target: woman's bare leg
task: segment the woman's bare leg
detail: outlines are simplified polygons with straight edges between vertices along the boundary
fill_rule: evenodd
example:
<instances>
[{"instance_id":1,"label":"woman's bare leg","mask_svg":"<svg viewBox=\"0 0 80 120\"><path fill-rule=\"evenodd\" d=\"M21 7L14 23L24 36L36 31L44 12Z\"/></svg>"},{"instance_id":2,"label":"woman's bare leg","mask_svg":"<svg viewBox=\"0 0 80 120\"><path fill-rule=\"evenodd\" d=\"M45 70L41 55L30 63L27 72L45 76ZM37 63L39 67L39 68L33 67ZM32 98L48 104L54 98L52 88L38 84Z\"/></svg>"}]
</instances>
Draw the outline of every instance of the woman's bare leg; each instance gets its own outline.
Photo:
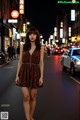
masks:
<instances>
[{"instance_id":1,"label":"woman's bare leg","mask_svg":"<svg viewBox=\"0 0 80 120\"><path fill-rule=\"evenodd\" d=\"M30 103L30 110L31 120L34 120L33 117L35 109L36 103L36 101L37 89L31 89L30 92L30 98L31 96Z\"/></svg>"},{"instance_id":2,"label":"woman's bare leg","mask_svg":"<svg viewBox=\"0 0 80 120\"><path fill-rule=\"evenodd\" d=\"M31 120L30 117L30 98L29 89L26 87L22 87L23 99L23 104L26 117L27 120Z\"/></svg>"}]
</instances>

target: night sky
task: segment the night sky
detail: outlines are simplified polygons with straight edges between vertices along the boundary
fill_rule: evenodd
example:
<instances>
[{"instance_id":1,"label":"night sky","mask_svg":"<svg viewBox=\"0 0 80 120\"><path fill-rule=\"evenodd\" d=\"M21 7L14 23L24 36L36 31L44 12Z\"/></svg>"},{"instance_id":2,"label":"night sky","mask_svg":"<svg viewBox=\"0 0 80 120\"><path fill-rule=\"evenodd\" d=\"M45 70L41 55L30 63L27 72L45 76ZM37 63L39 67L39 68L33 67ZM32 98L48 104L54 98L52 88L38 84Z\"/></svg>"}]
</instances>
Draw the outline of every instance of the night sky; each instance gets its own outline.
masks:
<instances>
[{"instance_id":1,"label":"night sky","mask_svg":"<svg viewBox=\"0 0 80 120\"><path fill-rule=\"evenodd\" d=\"M46 41L49 37L51 33L52 34L53 34L54 28L56 25L56 19L58 14L63 14L63 12L69 8L69 5L65 5L57 4L57 0L45 0L47 1L43 0L25 0L25 15L26 19L30 21L31 25L36 27L40 30L39 31L43 36Z\"/></svg>"}]
</instances>

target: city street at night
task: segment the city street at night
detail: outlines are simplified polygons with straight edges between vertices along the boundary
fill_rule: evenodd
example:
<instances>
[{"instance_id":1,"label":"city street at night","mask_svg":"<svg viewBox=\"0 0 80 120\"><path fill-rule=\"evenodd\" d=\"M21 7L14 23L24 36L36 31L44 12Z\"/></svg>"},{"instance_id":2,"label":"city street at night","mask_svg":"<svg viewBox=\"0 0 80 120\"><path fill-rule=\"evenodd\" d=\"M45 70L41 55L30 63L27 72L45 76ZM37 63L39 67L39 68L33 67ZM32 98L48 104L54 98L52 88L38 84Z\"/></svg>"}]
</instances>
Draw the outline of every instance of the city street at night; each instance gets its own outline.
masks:
<instances>
[{"instance_id":1,"label":"city street at night","mask_svg":"<svg viewBox=\"0 0 80 120\"><path fill-rule=\"evenodd\" d=\"M61 56L59 55L51 55L49 58L45 52L45 59L44 57L45 62L44 76L44 84L43 88L39 88L37 96L37 103L36 107L35 114L34 113L35 120L80 120L80 87L79 80L77 83L74 79L72 78L77 79L71 76L69 71L63 72L62 73L60 61ZM9 112L9 120L25 120L25 116L23 106L22 97L21 88L15 85L15 80L17 65L18 60L13 60L8 64L0 68L0 110L1 112L6 111L4 112ZM79 75L78 77L78 81L79 79Z\"/></svg>"},{"instance_id":2,"label":"city street at night","mask_svg":"<svg viewBox=\"0 0 80 120\"><path fill-rule=\"evenodd\" d=\"M0 120L80 120L80 1L76 0L50 0L44 1L38 0L0 0ZM36 91L38 87L38 92Z\"/></svg>"}]
</instances>

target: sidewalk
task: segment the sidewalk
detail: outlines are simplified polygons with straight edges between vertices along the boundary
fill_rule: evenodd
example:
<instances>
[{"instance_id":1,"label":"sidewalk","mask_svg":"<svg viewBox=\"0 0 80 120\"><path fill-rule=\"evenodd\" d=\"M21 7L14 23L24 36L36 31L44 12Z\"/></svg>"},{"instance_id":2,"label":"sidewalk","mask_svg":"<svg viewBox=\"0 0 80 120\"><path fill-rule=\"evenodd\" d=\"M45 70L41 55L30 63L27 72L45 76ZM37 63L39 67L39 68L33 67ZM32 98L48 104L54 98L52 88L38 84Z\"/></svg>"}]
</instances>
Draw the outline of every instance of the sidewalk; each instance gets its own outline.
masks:
<instances>
[{"instance_id":1,"label":"sidewalk","mask_svg":"<svg viewBox=\"0 0 80 120\"><path fill-rule=\"evenodd\" d=\"M18 60L20 58L14 58L11 60L7 60L6 63L5 63L1 65L0 64L0 68L4 67L5 66L14 60Z\"/></svg>"},{"instance_id":2,"label":"sidewalk","mask_svg":"<svg viewBox=\"0 0 80 120\"><path fill-rule=\"evenodd\" d=\"M12 61L7 61L7 62L1 65L0 64L0 68L1 68L10 63Z\"/></svg>"}]
</instances>

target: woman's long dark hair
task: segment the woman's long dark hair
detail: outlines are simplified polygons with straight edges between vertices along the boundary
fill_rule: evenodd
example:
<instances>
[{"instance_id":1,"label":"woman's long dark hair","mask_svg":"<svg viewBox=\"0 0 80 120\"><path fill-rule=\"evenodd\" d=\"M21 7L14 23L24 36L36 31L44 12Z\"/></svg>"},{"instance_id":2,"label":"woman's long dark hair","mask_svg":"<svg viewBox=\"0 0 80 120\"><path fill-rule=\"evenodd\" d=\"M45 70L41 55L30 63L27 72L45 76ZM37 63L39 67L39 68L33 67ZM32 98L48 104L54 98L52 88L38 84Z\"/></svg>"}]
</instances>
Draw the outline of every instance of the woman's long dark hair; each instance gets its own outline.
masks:
<instances>
[{"instance_id":1,"label":"woman's long dark hair","mask_svg":"<svg viewBox=\"0 0 80 120\"><path fill-rule=\"evenodd\" d=\"M23 46L24 51L30 50L31 49L31 45L30 41L29 36L31 33L35 33L37 36L37 37L35 41L36 49L39 50L41 49L41 46L40 41L41 41L39 32L37 28L33 27L32 27L28 29L25 41L24 48Z\"/></svg>"}]
</instances>

